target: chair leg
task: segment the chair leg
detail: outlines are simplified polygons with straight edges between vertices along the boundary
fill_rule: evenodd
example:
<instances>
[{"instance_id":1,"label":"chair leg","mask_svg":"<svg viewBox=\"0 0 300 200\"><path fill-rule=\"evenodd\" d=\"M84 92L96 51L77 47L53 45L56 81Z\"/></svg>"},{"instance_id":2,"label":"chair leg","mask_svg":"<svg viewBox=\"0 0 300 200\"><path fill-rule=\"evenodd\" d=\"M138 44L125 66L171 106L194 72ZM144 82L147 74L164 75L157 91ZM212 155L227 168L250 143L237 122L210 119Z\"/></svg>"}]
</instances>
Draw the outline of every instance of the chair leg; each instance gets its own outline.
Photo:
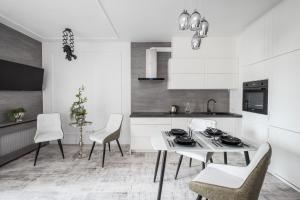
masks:
<instances>
[{"instance_id":1,"label":"chair leg","mask_svg":"<svg viewBox=\"0 0 300 200\"><path fill-rule=\"evenodd\" d=\"M108 142L108 147L110 152L111 151L110 144L110 142Z\"/></svg>"},{"instance_id":2,"label":"chair leg","mask_svg":"<svg viewBox=\"0 0 300 200\"><path fill-rule=\"evenodd\" d=\"M224 152L224 164L227 164L227 152Z\"/></svg>"},{"instance_id":3,"label":"chair leg","mask_svg":"<svg viewBox=\"0 0 300 200\"><path fill-rule=\"evenodd\" d=\"M180 156L177 168L175 176L175 181L177 179L177 175L178 175L181 164L182 163L183 155L180 155Z\"/></svg>"},{"instance_id":4,"label":"chair leg","mask_svg":"<svg viewBox=\"0 0 300 200\"><path fill-rule=\"evenodd\" d=\"M155 167L154 178L154 183L156 180L156 178L159 165L161 152L159 149L158 153Z\"/></svg>"},{"instance_id":5,"label":"chair leg","mask_svg":"<svg viewBox=\"0 0 300 200\"><path fill-rule=\"evenodd\" d=\"M34 162L34 167L36 164L36 163L39 152L41 144L42 143L38 143L38 147L37 148Z\"/></svg>"},{"instance_id":6,"label":"chair leg","mask_svg":"<svg viewBox=\"0 0 300 200\"><path fill-rule=\"evenodd\" d=\"M202 196L200 195L198 195L196 200L202 200Z\"/></svg>"},{"instance_id":7,"label":"chair leg","mask_svg":"<svg viewBox=\"0 0 300 200\"><path fill-rule=\"evenodd\" d=\"M59 147L62 154L63 160L64 158L64 153L62 144L60 138L58 141L57 139Z\"/></svg>"},{"instance_id":8,"label":"chair leg","mask_svg":"<svg viewBox=\"0 0 300 200\"><path fill-rule=\"evenodd\" d=\"M204 168L206 167L204 162L202 162L202 169L206 169Z\"/></svg>"},{"instance_id":9,"label":"chair leg","mask_svg":"<svg viewBox=\"0 0 300 200\"><path fill-rule=\"evenodd\" d=\"M213 163L213 159L211 158L210 157L210 162Z\"/></svg>"},{"instance_id":10,"label":"chair leg","mask_svg":"<svg viewBox=\"0 0 300 200\"><path fill-rule=\"evenodd\" d=\"M123 153L119 142L118 139L116 140L120 151L123 158Z\"/></svg>"},{"instance_id":11,"label":"chair leg","mask_svg":"<svg viewBox=\"0 0 300 200\"><path fill-rule=\"evenodd\" d=\"M189 167L191 167L192 163L192 158L190 158L189 163Z\"/></svg>"},{"instance_id":12,"label":"chair leg","mask_svg":"<svg viewBox=\"0 0 300 200\"><path fill-rule=\"evenodd\" d=\"M106 147L106 143L104 143L103 146L103 151L102 164L102 169L104 166L105 155Z\"/></svg>"},{"instance_id":13,"label":"chair leg","mask_svg":"<svg viewBox=\"0 0 300 200\"><path fill-rule=\"evenodd\" d=\"M88 160L90 160L92 153L94 149L94 147L96 142L93 142L92 148L90 152Z\"/></svg>"}]
</instances>

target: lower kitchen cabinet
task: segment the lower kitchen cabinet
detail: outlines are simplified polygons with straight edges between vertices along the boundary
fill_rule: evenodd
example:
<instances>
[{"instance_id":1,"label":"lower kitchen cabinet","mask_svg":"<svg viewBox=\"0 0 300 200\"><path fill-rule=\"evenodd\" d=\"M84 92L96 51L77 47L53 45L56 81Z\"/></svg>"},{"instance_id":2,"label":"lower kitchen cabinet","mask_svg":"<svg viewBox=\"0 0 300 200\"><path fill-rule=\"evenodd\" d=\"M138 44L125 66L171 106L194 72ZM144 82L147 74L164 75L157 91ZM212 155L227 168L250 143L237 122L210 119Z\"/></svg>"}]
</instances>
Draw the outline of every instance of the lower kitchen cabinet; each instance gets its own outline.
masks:
<instances>
[{"instance_id":1,"label":"lower kitchen cabinet","mask_svg":"<svg viewBox=\"0 0 300 200\"><path fill-rule=\"evenodd\" d=\"M172 128L178 128L182 129L187 130L187 126L189 122L192 118L167 117L165 118L131 118L131 123L130 127L131 131L131 142L130 149L131 151L142 152L153 151L151 143L151 137L161 136L160 135L163 130L169 130ZM218 118L213 117L209 118L200 118L203 119L208 119L213 120L217 122L217 128L223 130L223 131L235 136L239 136L240 128L241 118Z\"/></svg>"}]
</instances>

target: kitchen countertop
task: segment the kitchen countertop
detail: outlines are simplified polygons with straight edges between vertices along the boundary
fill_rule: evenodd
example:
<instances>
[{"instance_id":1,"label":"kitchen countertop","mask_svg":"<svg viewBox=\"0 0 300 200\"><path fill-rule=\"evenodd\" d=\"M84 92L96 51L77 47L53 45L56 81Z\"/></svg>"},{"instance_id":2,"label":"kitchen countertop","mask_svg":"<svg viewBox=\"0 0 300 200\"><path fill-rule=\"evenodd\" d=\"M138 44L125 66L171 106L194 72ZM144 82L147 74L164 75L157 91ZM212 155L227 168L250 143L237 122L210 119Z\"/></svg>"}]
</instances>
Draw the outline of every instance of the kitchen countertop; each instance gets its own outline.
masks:
<instances>
[{"instance_id":1,"label":"kitchen countertop","mask_svg":"<svg viewBox=\"0 0 300 200\"><path fill-rule=\"evenodd\" d=\"M242 118L242 115L234 113L226 112L222 112L210 113L202 112L186 113L182 113L172 114L168 112L134 112L129 116L132 118L154 117L172 117L177 118L175 117L182 118L198 118L196 117L203 118L208 118L212 117L217 118Z\"/></svg>"}]
</instances>

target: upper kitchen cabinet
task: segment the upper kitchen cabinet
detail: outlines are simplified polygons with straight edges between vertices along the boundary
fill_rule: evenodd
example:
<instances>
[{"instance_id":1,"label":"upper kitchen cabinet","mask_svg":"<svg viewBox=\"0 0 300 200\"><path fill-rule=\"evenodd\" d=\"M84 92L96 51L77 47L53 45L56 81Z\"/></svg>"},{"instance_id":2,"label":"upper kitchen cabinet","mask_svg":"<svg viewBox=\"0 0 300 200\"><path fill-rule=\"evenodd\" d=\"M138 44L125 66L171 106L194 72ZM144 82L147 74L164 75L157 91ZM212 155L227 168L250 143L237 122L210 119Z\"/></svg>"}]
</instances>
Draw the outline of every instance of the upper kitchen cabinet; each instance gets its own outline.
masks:
<instances>
[{"instance_id":1,"label":"upper kitchen cabinet","mask_svg":"<svg viewBox=\"0 0 300 200\"><path fill-rule=\"evenodd\" d=\"M272 56L276 56L282 54L293 51L300 48L300 23L299 18L300 20L300 14L299 10L300 6L300 1L295 0L293 1L283 1L276 7L270 12L271 17L269 20L270 29L268 33L272 41L271 43L272 51Z\"/></svg>"},{"instance_id":2,"label":"upper kitchen cabinet","mask_svg":"<svg viewBox=\"0 0 300 200\"><path fill-rule=\"evenodd\" d=\"M273 57L289 52L293 51L300 48L300 25L299 27L300 12L298 11L300 6L300 1L282 1L280 4L249 26L247 28L239 37L239 45L238 49L239 53L239 60L240 66L250 65L261 61Z\"/></svg>"},{"instance_id":3,"label":"upper kitchen cabinet","mask_svg":"<svg viewBox=\"0 0 300 200\"><path fill-rule=\"evenodd\" d=\"M212 37L208 36L208 37L202 40L201 46L199 50L193 50L191 47L191 37L173 37L172 40L172 58L229 58L236 57L236 43L235 38L231 37Z\"/></svg>"},{"instance_id":4,"label":"upper kitchen cabinet","mask_svg":"<svg viewBox=\"0 0 300 200\"><path fill-rule=\"evenodd\" d=\"M235 54L235 39L228 37L216 37L206 38L201 45L200 50L192 50L189 37L174 37L172 40L172 58L169 59L168 71L169 75L168 80L168 89L233 89L237 88L238 78L238 69L237 60Z\"/></svg>"}]
</instances>

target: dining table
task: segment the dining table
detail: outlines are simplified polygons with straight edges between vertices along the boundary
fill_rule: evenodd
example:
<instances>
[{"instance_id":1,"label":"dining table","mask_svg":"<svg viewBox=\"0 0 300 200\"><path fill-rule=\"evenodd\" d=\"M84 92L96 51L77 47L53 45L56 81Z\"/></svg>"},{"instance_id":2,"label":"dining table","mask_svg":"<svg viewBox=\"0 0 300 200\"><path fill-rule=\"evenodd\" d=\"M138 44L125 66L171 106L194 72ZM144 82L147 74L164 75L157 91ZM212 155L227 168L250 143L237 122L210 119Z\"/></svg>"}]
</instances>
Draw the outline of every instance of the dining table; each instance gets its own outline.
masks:
<instances>
[{"instance_id":1,"label":"dining table","mask_svg":"<svg viewBox=\"0 0 300 200\"><path fill-rule=\"evenodd\" d=\"M257 146L243 138L238 138L241 139L241 145L235 146L222 143L217 137L213 137L202 132L191 132L190 137L195 141L195 145L191 146L183 145L178 144L174 142L175 136L169 131L162 131L160 137L154 141L161 144L159 145L153 144L156 148L155 148L158 152L158 157L156 162L154 180L155 181L160 160L160 156L162 152L162 160L160 176L158 192L157 196L157 200L161 200L161 197L163 186L164 177L166 165L166 161L168 152L184 151L197 152L213 152L211 153L219 152L224 153L224 163L227 164L227 153L234 152L239 152L243 153L245 157L245 162L247 166L250 162L249 151L255 151L259 148ZM156 147L160 147L159 149Z\"/></svg>"}]
</instances>

